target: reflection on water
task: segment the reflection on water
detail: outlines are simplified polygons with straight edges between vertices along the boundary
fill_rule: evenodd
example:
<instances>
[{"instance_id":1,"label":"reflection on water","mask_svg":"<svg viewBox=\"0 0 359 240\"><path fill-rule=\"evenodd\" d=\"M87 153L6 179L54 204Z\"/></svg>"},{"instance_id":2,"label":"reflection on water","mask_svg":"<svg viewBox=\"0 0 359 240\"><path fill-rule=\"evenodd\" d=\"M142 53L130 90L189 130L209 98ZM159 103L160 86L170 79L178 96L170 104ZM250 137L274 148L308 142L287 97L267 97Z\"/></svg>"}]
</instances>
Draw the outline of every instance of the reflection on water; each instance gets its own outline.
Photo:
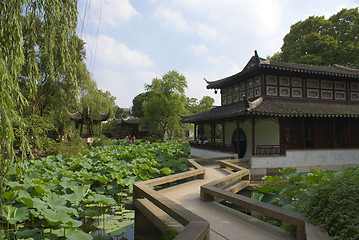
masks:
<instances>
[{"instance_id":1,"label":"reflection on water","mask_svg":"<svg viewBox=\"0 0 359 240\"><path fill-rule=\"evenodd\" d=\"M104 240L134 240L134 227L133 229L134 221L134 211L126 210L121 206L117 208L109 208L94 206L93 208L87 209L86 213L86 217L81 220L83 224L80 228L85 232L91 234L95 239Z\"/></svg>"}]
</instances>

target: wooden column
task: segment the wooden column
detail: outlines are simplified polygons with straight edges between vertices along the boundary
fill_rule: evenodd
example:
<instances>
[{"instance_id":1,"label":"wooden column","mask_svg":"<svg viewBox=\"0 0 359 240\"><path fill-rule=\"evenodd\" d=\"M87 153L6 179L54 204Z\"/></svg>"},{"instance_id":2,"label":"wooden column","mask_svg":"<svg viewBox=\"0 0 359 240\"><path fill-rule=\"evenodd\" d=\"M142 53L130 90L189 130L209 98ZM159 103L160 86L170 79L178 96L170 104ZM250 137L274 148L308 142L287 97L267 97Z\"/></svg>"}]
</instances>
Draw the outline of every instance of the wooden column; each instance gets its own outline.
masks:
<instances>
[{"instance_id":1,"label":"wooden column","mask_svg":"<svg viewBox=\"0 0 359 240\"><path fill-rule=\"evenodd\" d=\"M334 148L337 148L336 139L336 122L334 117L333 119L333 132L334 144Z\"/></svg>"},{"instance_id":2,"label":"wooden column","mask_svg":"<svg viewBox=\"0 0 359 240\"><path fill-rule=\"evenodd\" d=\"M194 140L197 139L197 125L198 124L194 123Z\"/></svg>"},{"instance_id":3,"label":"wooden column","mask_svg":"<svg viewBox=\"0 0 359 240\"><path fill-rule=\"evenodd\" d=\"M315 148L318 149L318 136L319 138L318 131L318 118L315 118L315 136L316 140L315 144Z\"/></svg>"},{"instance_id":4,"label":"wooden column","mask_svg":"<svg viewBox=\"0 0 359 240\"><path fill-rule=\"evenodd\" d=\"M348 118L348 146L350 149L352 144L351 143L351 120L352 119Z\"/></svg>"},{"instance_id":5,"label":"wooden column","mask_svg":"<svg viewBox=\"0 0 359 240\"><path fill-rule=\"evenodd\" d=\"M215 125L212 123L210 123L210 134L211 132L210 136L211 134L210 138L211 136L210 143L213 144L214 144L215 141L214 130Z\"/></svg>"},{"instance_id":6,"label":"wooden column","mask_svg":"<svg viewBox=\"0 0 359 240\"><path fill-rule=\"evenodd\" d=\"M240 141L239 137L240 139L239 126L239 120L238 118L236 123L237 127L237 157L239 160L240 156L240 150L239 152L240 148Z\"/></svg>"},{"instance_id":7,"label":"wooden column","mask_svg":"<svg viewBox=\"0 0 359 240\"><path fill-rule=\"evenodd\" d=\"M222 124L222 147L225 148L225 122L223 119Z\"/></svg>"},{"instance_id":8,"label":"wooden column","mask_svg":"<svg viewBox=\"0 0 359 240\"><path fill-rule=\"evenodd\" d=\"M255 154L255 119L253 115L252 120L252 156L256 155Z\"/></svg>"},{"instance_id":9,"label":"wooden column","mask_svg":"<svg viewBox=\"0 0 359 240\"><path fill-rule=\"evenodd\" d=\"M305 119L303 116L302 120L303 118L302 123L303 138L302 140L303 142L303 149L306 149L306 134L305 123Z\"/></svg>"},{"instance_id":10,"label":"wooden column","mask_svg":"<svg viewBox=\"0 0 359 240\"><path fill-rule=\"evenodd\" d=\"M201 123L201 141L203 144L203 134L204 130L203 123Z\"/></svg>"}]
</instances>

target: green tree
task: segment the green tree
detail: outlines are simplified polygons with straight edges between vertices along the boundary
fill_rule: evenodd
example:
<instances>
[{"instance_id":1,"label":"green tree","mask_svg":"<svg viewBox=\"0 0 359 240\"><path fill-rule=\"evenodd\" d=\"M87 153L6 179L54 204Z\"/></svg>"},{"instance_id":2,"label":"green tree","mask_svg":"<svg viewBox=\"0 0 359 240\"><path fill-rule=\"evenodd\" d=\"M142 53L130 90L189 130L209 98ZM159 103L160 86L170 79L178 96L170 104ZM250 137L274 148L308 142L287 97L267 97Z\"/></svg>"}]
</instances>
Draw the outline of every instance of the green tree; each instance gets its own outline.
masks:
<instances>
[{"instance_id":1,"label":"green tree","mask_svg":"<svg viewBox=\"0 0 359 240\"><path fill-rule=\"evenodd\" d=\"M186 112L184 105L185 100L184 89L188 86L184 76L176 71L170 71L161 77L163 79L155 78L153 79L151 84L145 85L148 95L147 99L144 101L143 106L144 115L143 119L145 123L150 125L151 133L155 135L163 140L165 135L170 139L181 134L180 118L179 114L182 114Z\"/></svg>"},{"instance_id":2,"label":"green tree","mask_svg":"<svg viewBox=\"0 0 359 240\"><path fill-rule=\"evenodd\" d=\"M290 32L284 37L284 42L280 52L269 58L270 60L288 62L309 64L318 65L327 65L338 64L349 67L355 68L359 68L359 59L357 58L359 51L359 41L358 37L359 31L359 12L357 7L352 9L343 9L338 13L327 19L323 17L318 17L312 16L291 26Z\"/></svg>"},{"instance_id":3,"label":"green tree","mask_svg":"<svg viewBox=\"0 0 359 240\"><path fill-rule=\"evenodd\" d=\"M189 114L192 114L204 111L209 109L213 107L214 100L212 97L208 96L204 96L198 103L198 100L195 98L188 98L187 96L185 103L185 107Z\"/></svg>"},{"instance_id":4,"label":"green tree","mask_svg":"<svg viewBox=\"0 0 359 240\"><path fill-rule=\"evenodd\" d=\"M132 115L140 118L144 116L143 108L143 104L146 99L148 98L149 94L148 92L144 92L137 95L132 101L133 104L132 109Z\"/></svg>"},{"instance_id":5,"label":"green tree","mask_svg":"<svg viewBox=\"0 0 359 240\"><path fill-rule=\"evenodd\" d=\"M76 41L77 11L77 0L50 0L46 1L40 0L14 0L10 1L0 1L0 76L1 80L0 95L0 152L0 190L11 166L15 163L17 158L14 149L15 138L19 138L20 148L23 160L30 147L29 146L25 136L25 128L22 116L24 109L28 102L21 91L19 83L25 81L28 87L28 98L36 96L38 91L37 82L43 80L40 72L40 68L37 57L39 52L42 52L46 59L43 63L47 73L47 78L54 79L66 72L69 80L76 84L76 78L75 71L77 64L76 48L78 45ZM17 131L15 131L15 126L17 126Z\"/></svg>"}]
</instances>

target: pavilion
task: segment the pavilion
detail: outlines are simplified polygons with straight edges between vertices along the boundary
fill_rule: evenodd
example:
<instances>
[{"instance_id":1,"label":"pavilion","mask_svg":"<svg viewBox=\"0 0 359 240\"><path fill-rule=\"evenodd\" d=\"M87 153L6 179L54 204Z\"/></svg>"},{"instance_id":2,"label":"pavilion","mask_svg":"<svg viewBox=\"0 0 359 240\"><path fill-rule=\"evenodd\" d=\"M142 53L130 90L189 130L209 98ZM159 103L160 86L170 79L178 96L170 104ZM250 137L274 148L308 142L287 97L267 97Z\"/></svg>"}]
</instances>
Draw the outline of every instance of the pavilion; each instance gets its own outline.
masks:
<instances>
[{"instance_id":1,"label":"pavilion","mask_svg":"<svg viewBox=\"0 0 359 240\"><path fill-rule=\"evenodd\" d=\"M236 74L214 81L207 81L207 88L221 92L221 106L199 113L182 117L181 121L194 124L195 139L191 144L191 155L201 157L210 157L234 154L239 158L249 158L249 164L254 174L266 174L274 169L289 167L294 167L301 171L308 171L313 168L320 169L327 168L331 170L340 169L359 164L359 70L344 67L339 65L325 66L318 66L270 61L259 57L255 50L255 55L251 58L243 70Z\"/></svg>"}]
</instances>

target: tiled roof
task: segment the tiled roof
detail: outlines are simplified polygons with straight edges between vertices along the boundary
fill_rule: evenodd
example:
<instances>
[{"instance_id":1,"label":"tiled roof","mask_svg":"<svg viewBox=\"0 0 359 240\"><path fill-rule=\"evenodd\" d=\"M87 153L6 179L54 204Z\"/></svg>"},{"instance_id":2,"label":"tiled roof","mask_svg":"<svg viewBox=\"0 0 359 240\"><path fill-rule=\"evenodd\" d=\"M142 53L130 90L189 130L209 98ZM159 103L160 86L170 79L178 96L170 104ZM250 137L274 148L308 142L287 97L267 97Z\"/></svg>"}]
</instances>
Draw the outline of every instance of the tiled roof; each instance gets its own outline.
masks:
<instances>
[{"instance_id":1,"label":"tiled roof","mask_svg":"<svg viewBox=\"0 0 359 240\"><path fill-rule=\"evenodd\" d=\"M216 120L230 118L247 115L252 115L272 117L359 117L359 102L338 101L305 99L284 98L272 97L263 97L262 102L251 109L247 109L245 100L232 104L216 107L200 113L186 116L182 116L181 122L188 122L192 123L204 121Z\"/></svg>"},{"instance_id":2,"label":"tiled roof","mask_svg":"<svg viewBox=\"0 0 359 240\"><path fill-rule=\"evenodd\" d=\"M259 58L256 53L250 60L242 71L238 73L228 77L219 80L213 81L207 81L208 85L207 86L208 89L214 89L229 85L239 81L243 77L251 72L260 71L267 69L288 72L292 74L307 74L327 76L342 77L358 79L359 81L359 70L355 69L348 68L341 66L337 65L327 66L321 66L301 64L289 63L277 62L273 62L265 59Z\"/></svg>"}]
</instances>

